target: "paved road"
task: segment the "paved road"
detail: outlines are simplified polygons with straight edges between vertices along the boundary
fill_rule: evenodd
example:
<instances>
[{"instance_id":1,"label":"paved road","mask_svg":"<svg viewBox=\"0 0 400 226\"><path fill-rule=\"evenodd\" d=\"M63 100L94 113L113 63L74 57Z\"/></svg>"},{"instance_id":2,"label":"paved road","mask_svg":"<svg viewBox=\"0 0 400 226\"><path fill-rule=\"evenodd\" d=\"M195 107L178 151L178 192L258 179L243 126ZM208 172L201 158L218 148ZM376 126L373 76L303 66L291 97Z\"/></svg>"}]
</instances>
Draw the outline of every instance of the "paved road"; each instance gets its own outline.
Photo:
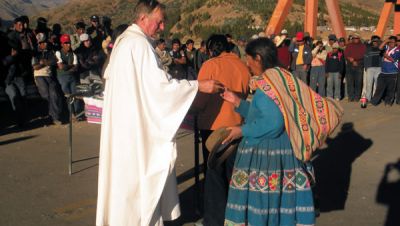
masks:
<instances>
[{"instance_id":1,"label":"paved road","mask_svg":"<svg viewBox=\"0 0 400 226\"><path fill-rule=\"evenodd\" d=\"M43 126L42 119L32 120L32 130L18 131L0 126L0 226L65 226L69 225L80 226L94 225L97 189L98 153L100 126L81 122L74 124L74 154L73 175L68 176L67 126ZM317 219L317 225L330 226L344 225L361 226L375 226L384 225L389 209L395 210L399 208L399 170L390 170L388 178L390 184L397 186L397 190L379 189L379 185L384 174L386 164L397 162L400 156L400 106L387 107L383 106L360 109L358 104L342 102L345 109L345 114L343 123L314 159L318 184L316 188L319 198L320 215ZM181 193L183 216L180 220L168 225L193 225L193 222L199 219L194 208L193 152L193 135L182 131L178 136L179 157L177 163L177 172L179 176L179 189ZM394 219L400 225L399 211ZM4 111L0 116L0 121L6 118ZM377 193L381 194L378 200L382 203L377 203Z\"/></svg>"}]
</instances>

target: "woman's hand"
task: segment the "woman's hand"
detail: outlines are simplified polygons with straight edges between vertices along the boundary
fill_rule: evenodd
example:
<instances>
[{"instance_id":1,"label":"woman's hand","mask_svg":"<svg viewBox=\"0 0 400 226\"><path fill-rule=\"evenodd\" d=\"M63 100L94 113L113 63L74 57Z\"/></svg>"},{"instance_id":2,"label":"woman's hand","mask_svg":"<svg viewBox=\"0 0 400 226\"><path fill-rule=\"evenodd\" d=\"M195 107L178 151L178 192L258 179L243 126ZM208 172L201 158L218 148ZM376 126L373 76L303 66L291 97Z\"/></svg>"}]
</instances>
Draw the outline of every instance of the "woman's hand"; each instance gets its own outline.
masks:
<instances>
[{"instance_id":1,"label":"woman's hand","mask_svg":"<svg viewBox=\"0 0 400 226\"><path fill-rule=\"evenodd\" d=\"M236 107L238 107L240 104L240 99L236 94L231 91L228 90L228 89L224 89L226 90L222 93L221 92L221 97L226 101L231 103Z\"/></svg>"},{"instance_id":2,"label":"woman's hand","mask_svg":"<svg viewBox=\"0 0 400 226\"><path fill-rule=\"evenodd\" d=\"M242 132L241 127L237 126L235 127L229 127L225 129L230 130L230 132L228 136L222 143L222 144L229 143L233 141L242 137Z\"/></svg>"}]
</instances>

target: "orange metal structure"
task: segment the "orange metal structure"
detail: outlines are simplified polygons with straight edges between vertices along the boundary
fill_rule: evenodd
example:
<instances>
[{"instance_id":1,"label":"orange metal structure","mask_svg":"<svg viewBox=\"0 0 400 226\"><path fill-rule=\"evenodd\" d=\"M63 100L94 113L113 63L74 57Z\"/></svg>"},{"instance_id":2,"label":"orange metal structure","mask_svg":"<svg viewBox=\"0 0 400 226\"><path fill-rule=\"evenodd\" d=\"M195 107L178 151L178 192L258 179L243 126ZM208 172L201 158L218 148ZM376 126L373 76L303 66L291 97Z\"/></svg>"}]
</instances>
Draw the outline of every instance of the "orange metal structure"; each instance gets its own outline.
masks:
<instances>
[{"instance_id":1,"label":"orange metal structure","mask_svg":"<svg viewBox=\"0 0 400 226\"><path fill-rule=\"evenodd\" d=\"M266 28L265 32L268 36L272 34L279 34L283 26L285 18L286 18L292 5L293 1L294 0L279 0L276 7Z\"/></svg>"},{"instance_id":2,"label":"orange metal structure","mask_svg":"<svg viewBox=\"0 0 400 226\"><path fill-rule=\"evenodd\" d=\"M381 12L381 15L379 19L375 34L381 37L383 37L388 23L390 14L393 8L394 2L392 1L386 0L386 1Z\"/></svg>"},{"instance_id":3,"label":"orange metal structure","mask_svg":"<svg viewBox=\"0 0 400 226\"><path fill-rule=\"evenodd\" d=\"M266 35L278 34L282 28L284 21L288 14L294 0L278 0L277 5L265 30ZM345 33L344 26L340 11L338 0L325 0L327 7L329 16L332 24L332 28L335 34L339 37L345 37ZM318 11L318 0L305 0L305 10L304 31L309 32L312 37L316 36L317 21Z\"/></svg>"},{"instance_id":4,"label":"orange metal structure","mask_svg":"<svg viewBox=\"0 0 400 226\"><path fill-rule=\"evenodd\" d=\"M400 34L400 0L397 0L397 2L395 6L394 19L394 34L396 35Z\"/></svg>"},{"instance_id":5,"label":"orange metal structure","mask_svg":"<svg viewBox=\"0 0 400 226\"><path fill-rule=\"evenodd\" d=\"M304 31L309 32L311 36L311 37L315 37L317 29L317 25L318 7L318 0L308 0L306 1L305 2L305 14L304 27Z\"/></svg>"},{"instance_id":6,"label":"orange metal structure","mask_svg":"<svg viewBox=\"0 0 400 226\"><path fill-rule=\"evenodd\" d=\"M338 0L325 0L327 8L331 23L331 25L335 35L338 37L346 37L346 33L344 27L343 19L342 19Z\"/></svg>"},{"instance_id":7,"label":"orange metal structure","mask_svg":"<svg viewBox=\"0 0 400 226\"><path fill-rule=\"evenodd\" d=\"M377 27L375 34L381 37L382 37L386 34L385 33L389 19L391 13L394 6L394 29L393 33L396 34L400 34L400 0L386 0L383 7L379 21Z\"/></svg>"}]
</instances>

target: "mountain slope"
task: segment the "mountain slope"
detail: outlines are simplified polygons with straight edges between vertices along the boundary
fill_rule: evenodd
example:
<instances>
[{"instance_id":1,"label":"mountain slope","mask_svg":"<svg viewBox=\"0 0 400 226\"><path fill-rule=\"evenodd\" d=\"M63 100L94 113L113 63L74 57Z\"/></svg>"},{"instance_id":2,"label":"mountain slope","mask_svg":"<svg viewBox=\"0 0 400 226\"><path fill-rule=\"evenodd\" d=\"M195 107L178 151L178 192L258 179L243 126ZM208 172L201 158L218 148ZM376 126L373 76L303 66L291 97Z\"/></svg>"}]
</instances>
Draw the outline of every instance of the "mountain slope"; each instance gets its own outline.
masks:
<instances>
[{"instance_id":1,"label":"mountain slope","mask_svg":"<svg viewBox=\"0 0 400 226\"><path fill-rule=\"evenodd\" d=\"M164 36L205 38L211 33L219 32L226 33L232 33L235 37L244 36L248 36L262 30L265 26L273 11L277 1L275 0L159 0L167 5L167 11L168 19L166 31ZM83 0L71 0L62 6L36 15L47 17L50 23L60 23L63 27L65 32L72 32L75 21L82 20L88 22L90 15L95 14L112 18L114 27L122 23L130 24L132 19L132 10L137 0L99 0L95 1ZM364 26L371 26L376 24L384 1L370 0L352 0L352 4L349 4L347 0L340 0L344 21L347 25ZM288 29L293 31L301 29L304 17L304 0L294 0L294 5L285 25ZM320 23L329 23L326 10L325 3L321 0L319 4L321 15L319 19Z\"/></svg>"},{"instance_id":2,"label":"mountain slope","mask_svg":"<svg viewBox=\"0 0 400 226\"><path fill-rule=\"evenodd\" d=\"M5 20L12 20L16 17L23 15L27 15L29 16L37 14L42 11L44 10L48 10L55 7L60 6L64 3L68 1L69 0L0 0L0 14L2 19Z\"/></svg>"}]
</instances>

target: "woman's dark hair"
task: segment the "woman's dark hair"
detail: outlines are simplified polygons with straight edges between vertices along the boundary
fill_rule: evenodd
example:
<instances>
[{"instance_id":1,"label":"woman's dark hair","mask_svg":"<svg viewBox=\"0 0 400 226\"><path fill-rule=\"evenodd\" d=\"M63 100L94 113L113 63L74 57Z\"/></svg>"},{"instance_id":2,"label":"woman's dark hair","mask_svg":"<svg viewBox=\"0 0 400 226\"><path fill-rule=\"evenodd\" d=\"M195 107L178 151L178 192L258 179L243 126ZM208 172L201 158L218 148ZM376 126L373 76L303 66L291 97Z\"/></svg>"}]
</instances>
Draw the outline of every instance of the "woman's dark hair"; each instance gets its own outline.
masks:
<instances>
[{"instance_id":1,"label":"woman's dark hair","mask_svg":"<svg viewBox=\"0 0 400 226\"><path fill-rule=\"evenodd\" d=\"M215 34L213 35L211 35L207 41L206 45L208 52L209 50L212 54L212 58L213 57L219 56L222 52L227 51L228 51L228 47L229 47L227 39L225 35Z\"/></svg>"},{"instance_id":2,"label":"woman's dark hair","mask_svg":"<svg viewBox=\"0 0 400 226\"><path fill-rule=\"evenodd\" d=\"M277 49L275 45L270 39L266 38L258 38L248 43L245 49L246 54L250 56L254 59L255 59L257 55L259 55L261 59L262 69L265 70L273 67L278 66L277 51Z\"/></svg>"}]
</instances>

